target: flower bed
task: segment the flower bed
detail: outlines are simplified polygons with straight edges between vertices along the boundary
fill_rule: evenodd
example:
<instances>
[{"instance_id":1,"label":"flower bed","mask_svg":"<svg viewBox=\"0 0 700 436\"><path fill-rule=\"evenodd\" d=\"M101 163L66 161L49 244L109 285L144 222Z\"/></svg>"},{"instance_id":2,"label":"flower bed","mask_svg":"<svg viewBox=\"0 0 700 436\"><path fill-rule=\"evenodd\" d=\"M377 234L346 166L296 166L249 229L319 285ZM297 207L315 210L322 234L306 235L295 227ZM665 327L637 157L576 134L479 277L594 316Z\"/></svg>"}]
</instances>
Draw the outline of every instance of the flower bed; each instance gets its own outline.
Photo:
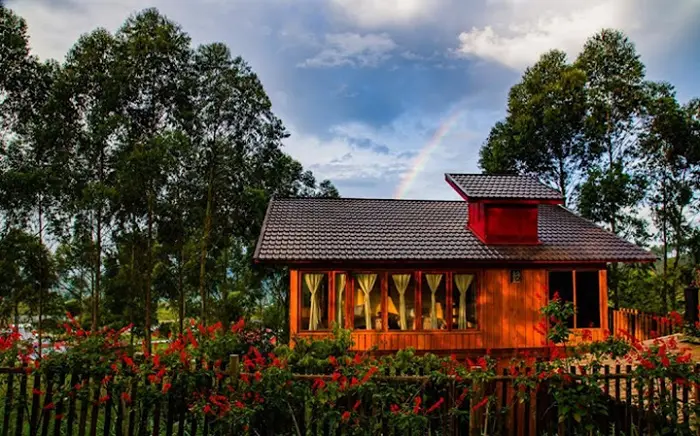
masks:
<instances>
[{"instance_id":1,"label":"flower bed","mask_svg":"<svg viewBox=\"0 0 700 436\"><path fill-rule=\"evenodd\" d=\"M39 375L40 382L22 394L18 382L9 387L14 400L5 403L5 410L19 407L40 397L40 415L53 417L49 420L33 419L34 431L45 422L53 429L67 421L72 403L77 417L84 409L95 410L86 425L107 425L114 427L142 426L150 433L176 434L180 427L207 429L228 434L306 434L341 431L345 434L381 434L392 428L399 433L411 429L419 433L445 434L462 427L501 430L512 424L517 407L524 407L523 417L535 427L565 425L575 433L601 432L611 425L616 410L627 401L618 394L616 402L611 396L610 386L634 387L633 396L641 400L628 403L645 426L668 427L680 433L695 428L696 404L689 398L696 395L700 378L688 356L672 339L644 345L637 341L624 341L608 335L605 341L566 347L570 333L564 323L573 308L555 297L543 310L544 320L539 327L547 330L550 358L538 360L524 353L520 358L500 362L487 355L474 360L415 354L411 349L380 357L351 352L350 332L337 329L334 338L314 341L299 340L293 349L277 343L267 330L250 329L242 320L232 325L190 325L183 335L171 337L166 346L154 353L130 353L121 338L128 329L88 332L71 319L61 340L55 344L66 351L48 354L39 362L31 360L28 348L13 333L0 338L0 358L5 366L15 365L28 376ZM630 371L617 378L603 373L607 361L630 366ZM498 370L505 367L507 377ZM12 411L12 422L18 412Z\"/></svg>"}]
</instances>

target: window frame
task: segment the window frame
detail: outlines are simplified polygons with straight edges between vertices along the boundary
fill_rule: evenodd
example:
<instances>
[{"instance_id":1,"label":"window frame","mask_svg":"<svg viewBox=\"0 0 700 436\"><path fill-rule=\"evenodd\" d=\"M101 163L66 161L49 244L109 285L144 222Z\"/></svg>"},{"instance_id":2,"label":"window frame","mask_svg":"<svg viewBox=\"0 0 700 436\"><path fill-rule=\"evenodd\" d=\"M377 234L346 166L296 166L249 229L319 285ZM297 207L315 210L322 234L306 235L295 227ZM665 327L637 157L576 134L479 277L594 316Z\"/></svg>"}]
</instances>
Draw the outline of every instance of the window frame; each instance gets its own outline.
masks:
<instances>
[{"instance_id":1,"label":"window frame","mask_svg":"<svg viewBox=\"0 0 700 436\"><path fill-rule=\"evenodd\" d=\"M427 334L447 333L464 334L474 334L482 332L482 315L483 305L480 300L482 292L483 270L472 268L459 269L429 268L422 269L412 268L368 268L346 269L318 268L297 269L299 277L297 285L297 313L301 314L303 307L303 275L309 273L322 273L327 275L329 290L328 304L325 309L328 313L328 328L316 330L303 329L300 315L296 321L298 333L306 335L311 334L328 334L332 329L332 323L336 321L336 314L337 290L335 285L337 274L346 274L344 310L345 320L342 328L351 330L352 333L373 334L385 333L407 335L420 333ZM443 274L445 282L446 301L445 314L451 311L455 293L454 274L474 274L474 281L470 286L474 287L476 310L476 327L461 330L453 327L450 313L446 329L442 330L424 329L422 319L423 300L422 300L423 274L437 273ZM354 329L354 298L357 285L355 275L362 273L377 274L380 281L382 321L382 330L377 330ZM412 330L388 330L388 304L389 282L391 274L411 274L414 285L414 309L416 314Z\"/></svg>"},{"instance_id":2,"label":"window frame","mask_svg":"<svg viewBox=\"0 0 700 436\"><path fill-rule=\"evenodd\" d=\"M573 317L573 325L572 330L582 330L589 329L593 330L598 329L603 329L607 322L604 323L604 312L600 306L602 301L601 289L602 283L600 275L601 269L592 267L583 267L581 268L549 268L546 270L547 274L546 278L547 288L547 301L551 301L549 283L549 274L552 272L570 272L572 281L572 300L575 309ZM600 327L578 327L578 314L577 293L576 272L595 272L598 276L598 293L599 315L599 323Z\"/></svg>"}]
</instances>

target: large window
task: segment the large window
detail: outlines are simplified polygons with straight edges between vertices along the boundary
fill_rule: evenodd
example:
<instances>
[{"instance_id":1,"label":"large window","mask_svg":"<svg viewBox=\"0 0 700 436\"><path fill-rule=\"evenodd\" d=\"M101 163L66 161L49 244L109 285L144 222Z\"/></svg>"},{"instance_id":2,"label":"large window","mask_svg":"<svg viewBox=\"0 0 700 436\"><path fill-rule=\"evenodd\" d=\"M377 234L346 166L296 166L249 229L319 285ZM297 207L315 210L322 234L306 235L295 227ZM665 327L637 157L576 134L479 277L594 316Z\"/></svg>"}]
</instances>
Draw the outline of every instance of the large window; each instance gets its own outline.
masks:
<instances>
[{"instance_id":1,"label":"large window","mask_svg":"<svg viewBox=\"0 0 700 436\"><path fill-rule=\"evenodd\" d=\"M553 271L549 272L549 295L551 300L556 292L562 300L573 302L576 310L575 315L568 320L567 325L571 328L601 328L599 276L598 271Z\"/></svg>"},{"instance_id":2,"label":"large window","mask_svg":"<svg viewBox=\"0 0 700 436\"><path fill-rule=\"evenodd\" d=\"M415 324L415 280L413 274L405 273L389 273L388 300L387 298L388 325L388 330L402 330L400 331L414 330Z\"/></svg>"},{"instance_id":3,"label":"large window","mask_svg":"<svg viewBox=\"0 0 700 436\"><path fill-rule=\"evenodd\" d=\"M446 274L440 273L424 273L421 296L422 308L422 330L443 330L448 328L447 319L447 309Z\"/></svg>"},{"instance_id":4,"label":"large window","mask_svg":"<svg viewBox=\"0 0 700 436\"><path fill-rule=\"evenodd\" d=\"M313 273L302 273L301 278L302 283L301 290L302 295L301 302L301 329L309 331L323 330L329 328L328 318L329 297L328 274L315 272Z\"/></svg>"},{"instance_id":5,"label":"large window","mask_svg":"<svg viewBox=\"0 0 700 436\"><path fill-rule=\"evenodd\" d=\"M475 273L459 272L369 271L359 271L338 272L328 271L300 271L298 293L299 331L327 331L334 325L355 330L400 332L444 330L449 331L472 330L478 328L477 282Z\"/></svg>"}]
</instances>

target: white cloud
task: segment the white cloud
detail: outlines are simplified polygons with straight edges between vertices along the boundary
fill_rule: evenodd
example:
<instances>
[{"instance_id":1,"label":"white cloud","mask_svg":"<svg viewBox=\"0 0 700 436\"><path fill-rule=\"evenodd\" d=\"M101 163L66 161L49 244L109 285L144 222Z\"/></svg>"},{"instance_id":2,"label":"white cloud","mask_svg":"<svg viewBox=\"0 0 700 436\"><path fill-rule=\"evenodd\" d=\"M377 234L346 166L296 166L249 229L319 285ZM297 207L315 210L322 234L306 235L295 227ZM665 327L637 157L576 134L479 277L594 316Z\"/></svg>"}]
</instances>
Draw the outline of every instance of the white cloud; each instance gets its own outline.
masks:
<instances>
[{"instance_id":1,"label":"white cloud","mask_svg":"<svg viewBox=\"0 0 700 436\"><path fill-rule=\"evenodd\" d=\"M355 24L361 27L372 28L391 26L404 26L433 19L439 14L441 7L445 2L444 0L331 0L331 3L337 11Z\"/></svg>"},{"instance_id":2,"label":"white cloud","mask_svg":"<svg viewBox=\"0 0 700 436\"><path fill-rule=\"evenodd\" d=\"M581 8L563 12L547 12L534 21L520 22L516 20L505 26L494 26L488 25L482 28L474 28L459 35L460 44L457 53L469 57L476 57L495 61L515 69L524 68L536 60L542 53L555 48L563 50L571 55L576 55L586 38L605 27L619 27L628 28L635 23L627 21L629 16L623 1L589 4Z\"/></svg>"},{"instance_id":3,"label":"white cloud","mask_svg":"<svg viewBox=\"0 0 700 436\"><path fill-rule=\"evenodd\" d=\"M337 33L326 35L323 49L313 57L305 60L298 66L311 67L331 67L344 66L367 67L375 67L388 58L390 53L398 46L387 33L376 34Z\"/></svg>"},{"instance_id":4,"label":"white cloud","mask_svg":"<svg viewBox=\"0 0 700 436\"><path fill-rule=\"evenodd\" d=\"M460 56L478 58L497 62L514 69L522 69L537 60L542 53L555 48L563 50L573 58L580 51L586 39L602 29L610 27L624 30L644 50L650 52L667 47L680 29L689 24L690 19L699 8L700 2L693 0L681 0L671 8L654 3L644 4L634 0L601 0L554 2L546 0L525 1L519 0L491 0L487 10L489 18L485 24L459 34L459 45L454 53ZM667 30L662 34L650 30L660 26Z\"/></svg>"}]
</instances>

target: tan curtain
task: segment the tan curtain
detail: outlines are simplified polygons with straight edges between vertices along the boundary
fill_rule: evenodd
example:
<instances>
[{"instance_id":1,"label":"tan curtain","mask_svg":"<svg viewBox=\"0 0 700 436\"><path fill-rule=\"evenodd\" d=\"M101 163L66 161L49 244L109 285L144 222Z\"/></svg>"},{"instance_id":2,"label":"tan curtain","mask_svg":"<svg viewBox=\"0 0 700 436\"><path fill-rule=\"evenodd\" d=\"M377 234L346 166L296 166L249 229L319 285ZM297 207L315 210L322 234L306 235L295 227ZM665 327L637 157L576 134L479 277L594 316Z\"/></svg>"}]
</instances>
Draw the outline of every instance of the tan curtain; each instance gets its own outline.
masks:
<instances>
[{"instance_id":1,"label":"tan curtain","mask_svg":"<svg viewBox=\"0 0 700 436\"><path fill-rule=\"evenodd\" d=\"M309 330L317 330L321 320L321 307L318 291L322 280L324 276L323 274L305 274L304 277L306 286L310 293L310 309Z\"/></svg>"},{"instance_id":2,"label":"tan curtain","mask_svg":"<svg viewBox=\"0 0 700 436\"><path fill-rule=\"evenodd\" d=\"M336 320L339 327L344 328L345 326L343 321L345 317L344 306L345 308L344 299L344 293L346 285L346 274L336 274L336 299L337 313Z\"/></svg>"},{"instance_id":3,"label":"tan curtain","mask_svg":"<svg viewBox=\"0 0 700 436\"><path fill-rule=\"evenodd\" d=\"M458 274L454 276L455 283L460 293L459 301L458 324L458 329L465 329L468 327L474 327L467 320L467 292L474 278L474 275L468 274Z\"/></svg>"},{"instance_id":4,"label":"tan curtain","mask_svg":"<svg viewBox=\"0 0 700 436\"><path fill-rule=\"evenodd\" d=\"M438 289L442 278L442 274L425 274L426 280L431 291L431 300L430 321L431 329L437 329L438 327L437 315L436 302L436 292Z\"/></svg>"},{"instance_id":5,"label":"tan curtain","mask_svg":"<svg viewBox=\"0 0 700 436\"><path fill-rule=\"evenodd\" d=\"M356 276L358 284L364 295L364 307L366 326L366 330L372 330L371 308L370 301L370 294L374 286L378 274L357 274Z\"/></svg>"},{"instance_id":6,"label":"tan curtain","mask_svg":"<svg viewBox=\"0 0 700 436\"><path fill-rule=\"evenodd\" d=\"M399 324L401 330L408 330L405 297L405 293L408 287L410 280L411 274L397 274L391 275L399 295L399 317L400 315Z\"/></svg>"}]
</instances>

